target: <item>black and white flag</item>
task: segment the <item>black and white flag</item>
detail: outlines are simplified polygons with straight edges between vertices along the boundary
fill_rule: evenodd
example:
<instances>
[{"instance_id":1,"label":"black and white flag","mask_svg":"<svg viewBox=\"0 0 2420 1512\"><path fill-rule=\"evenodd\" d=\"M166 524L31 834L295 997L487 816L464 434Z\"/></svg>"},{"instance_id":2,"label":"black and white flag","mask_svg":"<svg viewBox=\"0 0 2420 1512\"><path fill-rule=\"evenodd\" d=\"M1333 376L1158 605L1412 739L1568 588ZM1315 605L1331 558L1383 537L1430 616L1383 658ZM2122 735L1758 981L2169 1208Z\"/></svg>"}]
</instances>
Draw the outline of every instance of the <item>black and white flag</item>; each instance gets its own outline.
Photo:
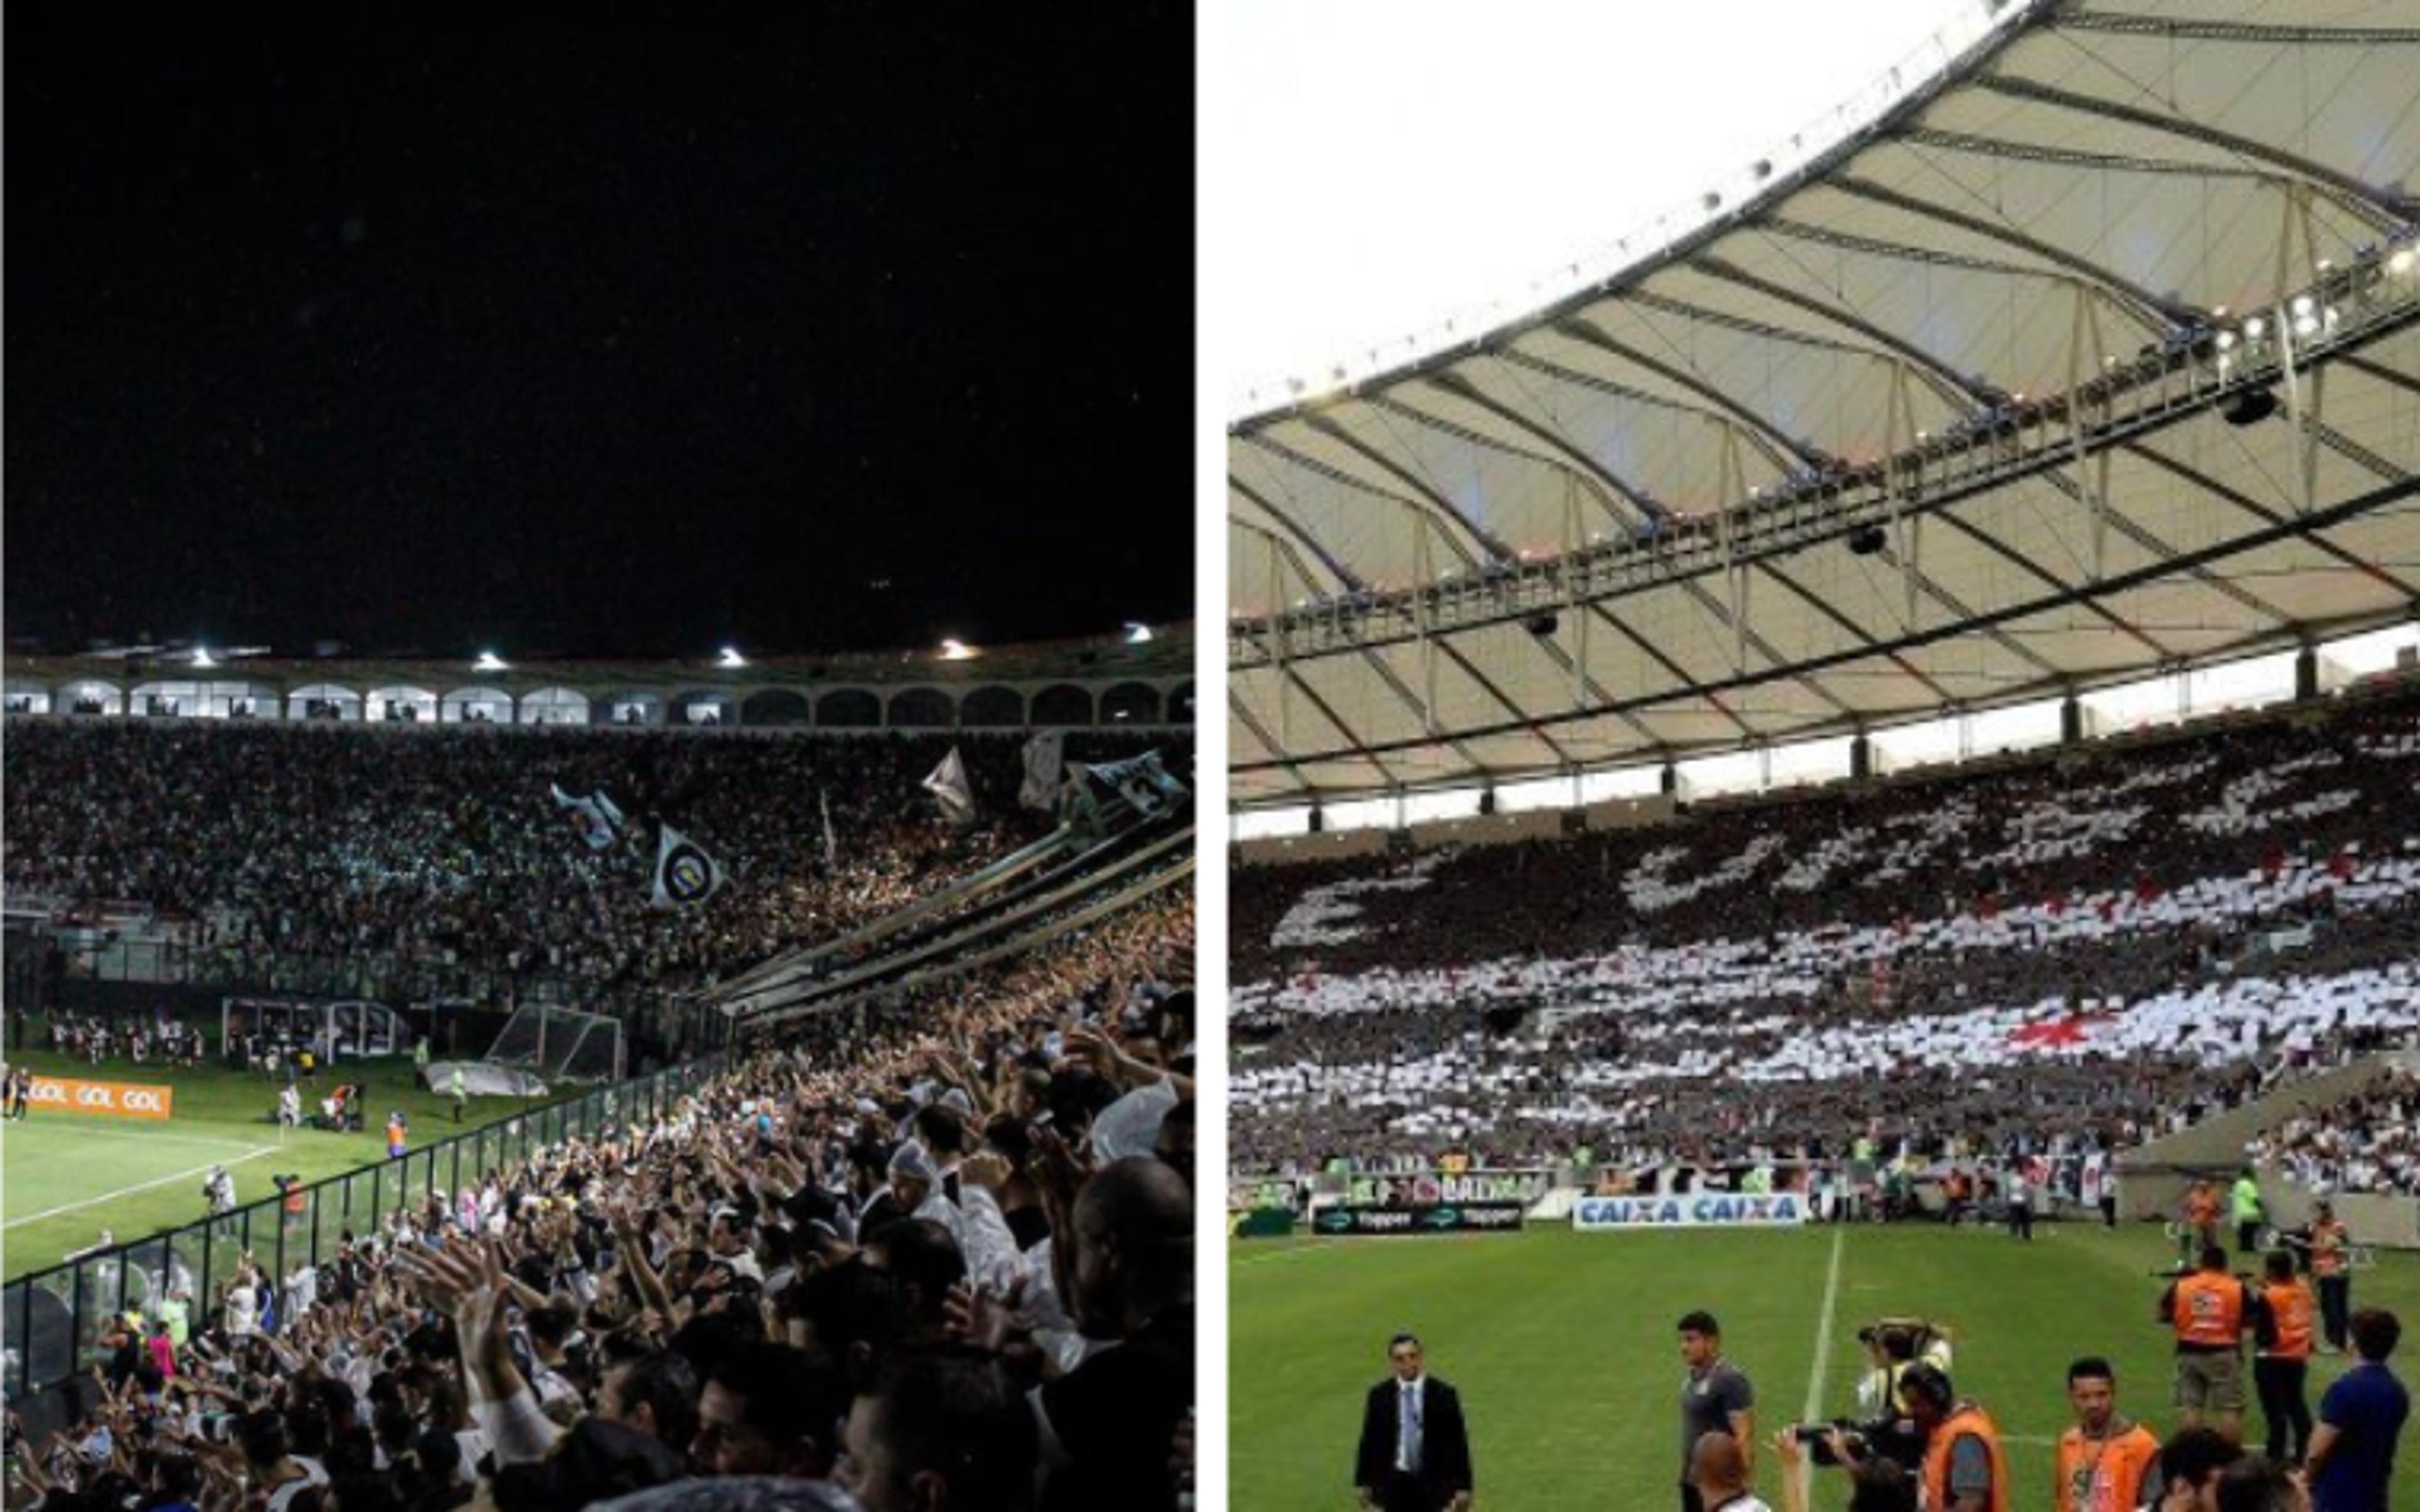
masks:
<instances>
[{"instance_id":1,"label":"black and white flag","mask_svg":"<svg viewBox=\"0 0 2420 1512\"><path fill-rule=\"evenodd\" d=\"M625 816L601 789L587 796L576 797L564 792L559 785L550 785L553 800L560 809L568 810L574 825L586 844L593 850L603 851L611 848L626 824Z\"/></svg>"},{"instance_id":2,"label":"black and white flag","mask_svg":"<svg viewBox=\"0 0 2420 1512\"><path fill-rule=\"evenodd\" d=\"M653 879L651 905L658 908L681 908L704 903L723 886L726 878L722 868L704 849L667 825L660 827L658 857Z\"/></svg>"},{"instance_id":3,"label":"black and white flag","mask_svg":"<svg viewBox=\"0 0 2420 1512\"><path fill-rule=\"evenodd\" d=\"M1023 748L1023 779L1019 795L1020 806L1047 813L1053 810L1057 802L1064 766L1064 731L1049 730L1032 734Z\"/></svg>"},{"instance_id":4,"label":"black and white flag","mask_svg":"<svg viewBox=\"0 0 2420 1512\"><path fill-rule=\"evenodd\" d=\"M954 746L941 763L923 782L923 786L934 795L944 813L954 823L965 824L971 821L975 812L975 802L958 749Z\"/></svg>"}]
</instances>

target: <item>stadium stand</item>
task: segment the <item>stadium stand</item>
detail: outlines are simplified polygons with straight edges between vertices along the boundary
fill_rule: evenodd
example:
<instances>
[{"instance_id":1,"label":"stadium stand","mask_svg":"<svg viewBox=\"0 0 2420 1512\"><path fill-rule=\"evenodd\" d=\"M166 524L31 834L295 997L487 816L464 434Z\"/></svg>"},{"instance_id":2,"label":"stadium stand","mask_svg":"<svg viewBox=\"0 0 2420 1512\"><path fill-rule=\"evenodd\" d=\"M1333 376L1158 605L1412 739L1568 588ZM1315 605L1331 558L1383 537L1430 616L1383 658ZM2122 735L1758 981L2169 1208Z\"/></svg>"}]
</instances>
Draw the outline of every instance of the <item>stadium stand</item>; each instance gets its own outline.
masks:
<instances>
[{"instance_id":1,"label":"stadium stand","mask_svg":"<svg viewBox=\"0 0 2420 1512\"><path fill-rule=\"evenodd\" d=\"M1587 1148L1614 1165L1737 1165L1770 1157L1838 1157L1862 1136L1927 1156L2110 1150L2180 1126L2420 1027L2420 974L2408 947L2420 921L2420 836L2409 799L2420 749L2420 699L2407 687L2343 706L2085 749L1981 774L1951 774L1688 812L1668 826L1238 872L1233 892L1236 1032L1260 1041L1233 1075L1239 1170L1311 1170L1336 1157L1541 1165ZM1710 1125L1701 1092L1719 1079L1728 1093Z\"/></svg>"},{"instance_id":2,"label":"stadium stand","mask_svg":"<svg viewBox=\"0 0 2420 1512\"><path fill-rule=\"evenodd\" d=\"M2351 1094L2306 1105L2256 1137L2249 1149L2257 1164L2284 1168L2304 1187L2322 1193L2345 1191L2420 1196L2420 1075L2398 1070L2380 1073Z\"/></svg>"},{"instance_id":3,"label":"stadium stand","mask_svg":"<svg viewBox=\"0 0 2420 1512\"><path fill-rule=\"evenodd\" d=\"M369 992L398 1001L468 993L496 1002L544 980L569 1000L607 1009L709 984L802 940L830 938L888 915L1049 830L1050 819L1012 807L1020 777L1016 736L821 738L457 727L427 731L302 724L164 723L35 718L10 723L7 880L11 896L71 911L99 900L125 900L164 921L200 980L278 991ZM704 912L651 909L643 873L649 816L660 814L707 848L741 886ZM954 745L964 752L984 816L967 830L938 825L916 783ZM578 794L605 791L634 823L618 846L597 853L575 844L549 786ZM1078 734L1074 754L1105 760L1139 752L1142 743ZM830 855L817 812L828 804L833 821Z\"/></svg>"},{"instance_id":4,"label":"stadium stand","mask_svg":"<svg viewBox=\"0 0 2420 1512\"><path fill-rule=\"evenodd\" d=\"M945 1004L909 994L810 1019L742 1057L658 1120L563 1141L473 1190L442 1192L346 1238L335 1255L270 1276L250 1259L186 1309L100 1325L98 1378L66 1425L22 1423L25 1484L46 1508L110 1504L164 1489L211 1508L252 1504L433 1507L573 1508L690 1477L789 1477L783 1505L889 1508L918 1476L948 1487L947 1505L1172 1508L1186 1481L1191 1393L1191 901L1175 891L958 982ZM728 1495L772 1492L752 1479Z\"/></svg>"}]
</instances>

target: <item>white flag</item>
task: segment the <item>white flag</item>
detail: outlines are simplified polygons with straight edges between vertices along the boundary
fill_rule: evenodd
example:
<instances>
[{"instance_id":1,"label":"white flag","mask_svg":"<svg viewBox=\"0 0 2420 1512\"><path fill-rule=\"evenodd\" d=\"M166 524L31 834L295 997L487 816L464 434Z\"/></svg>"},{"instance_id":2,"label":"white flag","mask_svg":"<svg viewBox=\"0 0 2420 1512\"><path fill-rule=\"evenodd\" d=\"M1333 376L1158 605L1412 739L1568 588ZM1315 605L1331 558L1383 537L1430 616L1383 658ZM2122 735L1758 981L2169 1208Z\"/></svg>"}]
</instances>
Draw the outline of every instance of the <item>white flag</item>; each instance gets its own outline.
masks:
<instances>
[{"instance_id":1,"label":"white flag","mask_svg":"<svg viewBox=\"0 0 2420 1512\"><path fill-rule=\"evenodd\" d=\"M824 853L828 868L837 872L839 865L837 841L830 809L828 790L819 790Z\"/></svg>"},{"instance_id":2,"label":"white flag","mask_svg":"<svg viewBox=\"0 0 2420 1512\"><path fill-rule=\"evenodd\" d=\"M667 825L660 827L658 859L653 879L651 905L659 908L685 907L703 903L718 891L727 879L721 867L706 851Z\"/></svg>"},{"instance_id":3,"label":"white flag","mask_svg":"<svg viewBox=\"0 0 2420 1512\"><path fill-rule=\"evenodd\" d=\"M954 746L941 763L921 784L935 795L945 814L954 821L962 824L972 820L975 810L975 802L958 749Z\"/></svg>"},{"instance_id":4,"label":"white flag","mask_svg":"<svg viewBox=\"0 0 2420 1512\"><path fill-rule=\"evenodd\" d=\"M1064 731L1050 730L1038 733L1030 737L1023 749L1024 777L1019 795L1020 806L1048 813L1055 808L1063 771Z\"/></svg>"},{"instance_id":5,"label":"white flag","mask_svg":"<svg viewBox=\"0 0 2420 1512\"><path fill-rule=\"evenodd\" d=\"M590 849L601 851L611 848L626 822L623 814L601 789L585 797L575 797L564 792L559 785L551 785L551 795L558 807L569 810L574 825Z\"/></svg>"},{"instance_id":6,"label":"white flag","mask_svg":"<svg viewBox=\"0 0 2420 1512\"><path fill-rule=\"evenodd\" d=\"M1165 770L1156 752L1151 752L1119 763L1095 764L1084 769L1091 778L1118 792L1139 814L1155 815L1188 795L1184 784Z\"/></svg>"}]
</instances>

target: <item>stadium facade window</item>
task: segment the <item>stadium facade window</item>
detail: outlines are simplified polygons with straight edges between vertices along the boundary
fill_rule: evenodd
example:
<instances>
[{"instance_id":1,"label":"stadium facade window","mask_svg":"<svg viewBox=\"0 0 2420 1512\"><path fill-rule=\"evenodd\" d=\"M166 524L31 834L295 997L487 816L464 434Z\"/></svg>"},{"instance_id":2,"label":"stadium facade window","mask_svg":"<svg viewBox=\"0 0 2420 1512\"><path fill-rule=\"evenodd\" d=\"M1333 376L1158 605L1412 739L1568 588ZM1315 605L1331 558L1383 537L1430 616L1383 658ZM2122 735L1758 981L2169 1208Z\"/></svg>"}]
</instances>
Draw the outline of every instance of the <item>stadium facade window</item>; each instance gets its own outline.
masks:
<instances>
[{"instance_id":1,"label":"stadium facade window","mask_svg":"<svg viewBox=\"0 0 2420 1512\"><path fill-rule=\"evenodd\" d=\"M1698 758L1677 764L1678 796L1684 800L1761 792L1766 784L1768 752L1761 748Z\"/></svg>"},{"instance_id":2,"label":"stadium facade window","mask_svg":"<svg viewBox=\"0 0 2420 1512\"><path fill-rule=\"evenodd\" d=\"M2185 701L2188 682L2182 675L2164 674L2093 690L2080 695L2078 701L2084 711L2084 731L2088 737L2102 737L2180 722L2189 712Z\"/></svg>"},{"instance_id":3,"label":"stadium facade window","mask_svg":"<svg viewBox=\"0 0 2420 1512\"><path fill-rule=\"evenodd\" d=\"M435 722L439 717L440 699L433 690L407 686L393 686L375 689L368 696L366 717L383 722Z\"/></svg>"},{"instance_id":4,"label":"stadium facade window","mask_svg":"<svg viewBox=\"0 0 2420 1512\"><path fill-rule=\"evenodd\" d=\"M1303 836L1310 832L1311 809L1306 806L1237 811L1230 822L1236 841Z\"/></svg>"},{"instance_id":5,"label":"stadium facade window","mask_svg":"<svg viewBox=\"0 0 2420 1512\"><path fill-rule=\"evenodd\" d=\"M741 721L748 728L776 728L803 727L812 723L812 706L805 693L790 688L768 688L750 694L741 703Z\"/></svg>"},{"instance_id":6,"label":"stadium facade window","mask_svg":"<svg viewBox=\"0 0 2420 1512\"><path fill-rule=\"evenodd\" d=\"M8 713L39 715L51 713L52 696L48 688L27 687L10 687L6 690L6 705Z\"/></svg>"},{"instance_id":7,"label":"stadium facade window","mask_svg":"<svg viewBox=\"0 0 2420 1512\"><path fill-rule=\"evenodd\" d=\"M515 704L510 695L493 687L466 687L448 693L438 703L438 717L441 723L478 723L509 724L514 719Z\"/></svg>"},{"instance_id":8,"label":"stadium facade window","mask_svg":"<svg viewBox=\"0 0 2420 1512\"><path fill-rule=\"evenodd\" d=\"M929 729L953 727L955 722L955 706L949 695L941 689L931 687L915 687L903 690L892 696L888 704L887 722L890 727L900 729Z\"/></svg>"},{"instance_id":9,"label":"stadium facade window","mask_svg":"<svg viewBox=\"0 0 2420 1512\"><path fill-rule=\"evenodd\" d=\"M88 680L71 685L66 691L67 705L70 712L81 715L115 716L123 712L125 705L124 695L116 686L103 682Z\"/></svg>"},{"instance_id":10,"label":"stadium facade window","mask_svg":"<svg viewBox=\"0 0 2420 1512\"><path fill-rule=\"evenodd\" d=\"M1578 800L1583 805L1612 801L1652 797L1661 792L1661 774L1658 766L1647 765L1582 773L1578 784ZM1502 804L1502 795L1499 791L1499 808Z\"/></svg>"},{"instance_id":11,"label":"stadium facade window","mask_svg":"<svg viewBox=\"0 0 2420 1512\"><path fill-rule=\"evenodd\" d=\"M297 688L287 695L287 718L293 720L334 721L358 721L364 717L365 697L360 691L341 685L318 684ZM377 707L378 694L372 693L370 706ZM434 696L429 695L430 707L433 713Z\"/></svg>"},{"instance_id":12,"label":"stadium facade window","mask_svg":"<svg viewBox=\"0 0 2420 1512\"><path fill-rule=\"evenodd\" d=\"M1395 827L1400 825L1402 810L1399 798L1391 796L1341 801L1326 805L1324 828L1330 833Z\"/></svg>"},{"instance_id":13,"label":"stadium facade window","mask_svg":"<svg viewBox=\"0 0 2420 1512\"><path fill-rule=\"evenodd\" d=\"M1479 815L1483 789L1468 788L1405 795L1403 805L1404 820L1407 825L1470 818Z\"/></svg>"},{"instance_id":14,"label":"stadium facade window","mask_svg":"<svg viewBox=\"0 0 2420 1512\"><path fill-rule=\"evenodd\" d=\"M1853 736L1840 736L1782 744L1771 748L1766 779L1768 788L1783 788L1818 784L1843 779L1851 775Z\"/></svg>"},{"instance_id":15,"label":"stadium facade window","mask_svg":"<svg viewBox=\"0 0 2420 1512\"><path fill-rule=\"evenodd\" d=\"M149 683L136 686L130 696L132 706L145 716L152 717L177 717L194 714L200 704L202 686L192 682L177 681Z\"/></svg>"},{"instance_id":16,"label":"stadium facade window","mask_svg":"<svg viewBox=\"0 0 2420 1512\"><path fill-rule=\"evenodd\" d=\"M959 724L969 728L1016 728L1025 724L1025 702L1023 695L1013 688L1001 686L989 686L972 689L960 701Z\"/></svg>"},{"instance_id":17,"label":"stadium facade window","mask_svg":"<svg viewBox=\"0 0 2420 1512\"><path fill-rule=\"evenodd\" d=\"M2247 658L2195 669L2186 674L2185 704L2193 717L2203 717L2239 709L2255 708L2289 701L2294 697L2296 652L2289 651Z\"/></svg>"},{"instance_id":18,"label":"stadium facade window","mask_svg":"<svg viewBox=\"0 0 2420 1512\"><path fill-rule=\"evenodd\" d=\"M668 702L672 722L679 726L708 728L737 724L741 718L738 703L729 696L714 690L688 690L674 694Z\"/></svg>"},{"instance_id":19,"label":"stadium facade window","mask_svg":"<svg viewBox=\"0 0 2420 1512\"><path fill-rule=\"evenodd\" d=\"M1103 724L1156 724L1159 720L1161 701L1157 690L1142 683L1125 683L1111 687L1100 698L1100 715Z\"/></svg>"},{"instance_id":20,"label":"stadium facade window","mask_svg":"<svg viewBox=\"0 0 2420 1512\"><path fill-rule=\"evenodd\" d=\"M1961 758L1963 718L1955 716L1903 724L1874 731L1869 737L1874 768L1878 775L1953 762Z\"/></svg>"},{"instance_id":21,"label":"stadium facade window","mask_svg":"<svg viewBox=\"0 0 2420 1512\"><path fill-rule=\"evenodd\" d=\"M1092 694L1082 687L1062 684L1046 687L1032 697L1030 719L1032 724L1039 726L1090 727L1094 722L1094 703Z\"/></svg>"},{"instance_id":22,"label":"stadium facade window","mask_svg":"<svg viewBox=\"0 0 2420 1512\"><path fill-rule=\"evenodd\" d=\"M591 704L586 696L567 687L555 687L538 689L523 696L520 702L520 722L525 725L583 726L591 721Z\"/></svg>"},{"instance_id":23,"label":"stadium facade window","mask_svg":"<svg viewBox=\"0 0 2420 1512\"><path fill-rule=\"evenodd\" d=\"M1496 790L1496 804L1498 814L1509 814L1571 806L1579 803L1580 778L1559 776L1500 784Z\"/></svg>"},{"instance_id":24,"label":"stadium facade window","mask_svg":"<svg viewBox=\"0 0 2420 1512\"><path fill-rule=\"evenodd\" d=\"M2322 642L2319 649L2320 657L2320 685L2323 690L2334 691L2370 677L2393 673L2400 670L2420 671L2420 623L2410 623Z\"/></svg>"},{"instance_id":25,"label":"stadium facade window","mask_svg":"<svg viewBox=\"0 0 2420 1512\"><path fill-rule=\"evenodd\" d=\"M2061 738L2061 700L2048 699L1971 713L1962 722L1961 758L1981 757L2055 745Z\"/></svg>"},{"instance_id":26,"label":"stadium facade window","mask_svg":"<svg viewBox=\"0 0 2420 1512\"><path fill-rule=\"evenodd\" d=\"M822 694L815 702L815 724L821 728L873 729L881 726L883 711L879 699L869 690L850 688L835 690Z\"/></svg>"},{"instance_id":27,"label":"stadium facade window","mask_svg":"<svg viewBox=\"0 0 2420 1512\"><path fill-rule=\"evenodd\" d=\"M597 706L604 711L605 721L613 726L644 728L660 726L664 718L664 701L656 694L638 691L614 691L597 700Z\"/></svg>"}]
</instances>

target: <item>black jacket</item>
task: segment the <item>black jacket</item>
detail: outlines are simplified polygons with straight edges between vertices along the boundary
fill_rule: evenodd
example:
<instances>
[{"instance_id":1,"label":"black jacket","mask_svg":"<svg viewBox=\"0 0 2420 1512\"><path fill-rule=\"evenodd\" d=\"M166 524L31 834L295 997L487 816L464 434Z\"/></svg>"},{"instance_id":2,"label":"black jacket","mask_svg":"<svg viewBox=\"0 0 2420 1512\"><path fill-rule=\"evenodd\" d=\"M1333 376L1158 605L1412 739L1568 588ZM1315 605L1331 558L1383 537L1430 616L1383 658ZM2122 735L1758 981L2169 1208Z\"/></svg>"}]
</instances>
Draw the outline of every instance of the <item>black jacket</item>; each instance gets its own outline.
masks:
<instances>
[{"instance_id":1,"label":"black jacket","mask_svg":"<svg viewBox=\"0 0 2420 1512\"><path fill-rule=\"evenodd\" d=\"M1417 1479L1440 1505L1456 1493L1473 1490L1473 1475L1464 1419L1457 1392L1443 1381L1431 1377L1421 1383L1422 1464ZM1375 1489L1386 1485L1396 1462L1400 1384L1391 1378L1373 1387L1368 1396L1357 1460L1356 1486Z\"/></svg>"}]
</instances>

